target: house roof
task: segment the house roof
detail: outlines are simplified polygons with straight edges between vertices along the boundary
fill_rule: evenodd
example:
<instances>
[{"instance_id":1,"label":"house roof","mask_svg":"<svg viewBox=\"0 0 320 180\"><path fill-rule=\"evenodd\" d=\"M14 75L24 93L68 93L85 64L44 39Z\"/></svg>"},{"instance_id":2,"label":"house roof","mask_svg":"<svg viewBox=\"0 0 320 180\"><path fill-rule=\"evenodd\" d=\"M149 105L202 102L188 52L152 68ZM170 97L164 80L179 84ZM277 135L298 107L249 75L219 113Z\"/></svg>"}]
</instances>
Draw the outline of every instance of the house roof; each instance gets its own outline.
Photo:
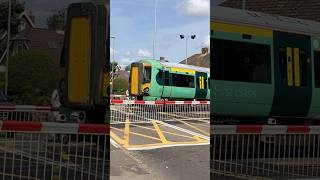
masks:
<instances>
[{"instance_id":1,"label":"house roof","mask_svg":"<svg viewBox=\"0 0 320 180\"><path fill-rule=\"evenodd\" d=\"M260 12L256 12L247 10L243 10L218 6L212 7L213 12L211 18L217 21L221 21L226 22L238 24L245 24L255 26L277 30L283 30L289 32L297 33L301 34L320 35L320 22L313 21L281 16L277 15L272 15Z\"/></svg>"},{"instance_id":2,"label":"house roof","mask_svg":"<svg viewBox=\"0 0 320 180\"><path fill-rule=\"evenodd\" d=\"M246 9L248 10L262 12L270 14L274 14L284 16L302 19L304 19L316 21L320 21L320 1L318 0L246 0ZM219 5L221 6L230 7L240 9L242 8L242 0L227 0L221 4Z\"/></svg>"},{"instance_id":3,"label":"house roof","mask_svg":"<svg viewBox=\"0 0 320 180\"><path fill-rule=\"evenodd\" d=\"M202 67L206 68L210 68L210 53L205 54L201 54L202 53L198 54L195 54L188 58L187 64L188 63L190 65ZM185 64L185 60L184 60L179 63L184 64Z\"/></svg>"},{"instance_id":4,"label":"house roof","mask_svg":"<svg viewBox=\"0 0 320 180\"><path fill-rule=\"evenodd\" d=\"M30 17L26 12L27 11L25 11L21 13L19 17L19 19L24 18L22 17L26 18L26 19L32 28L35 28L34 22L32 21Z\"/></svg>"}]
</instances>

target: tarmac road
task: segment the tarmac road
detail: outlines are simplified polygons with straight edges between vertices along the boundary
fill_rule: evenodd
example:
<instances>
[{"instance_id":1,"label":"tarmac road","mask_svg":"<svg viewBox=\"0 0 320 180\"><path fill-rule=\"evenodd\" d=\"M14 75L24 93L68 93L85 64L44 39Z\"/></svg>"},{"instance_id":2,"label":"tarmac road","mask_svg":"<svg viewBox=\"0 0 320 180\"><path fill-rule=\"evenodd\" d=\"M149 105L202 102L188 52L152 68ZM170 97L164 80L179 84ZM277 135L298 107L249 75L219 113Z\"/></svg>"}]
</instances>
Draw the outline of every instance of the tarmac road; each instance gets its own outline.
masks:
<instances>
[{"instance_id":1,"label":"tarmac road","mask_svg":"<svg viewBox=\"0 0 320 180\"><path fill-rule=\"evenodd\" d=\"M209 145L202 145L198 146L192 146L170 147L157 149L136 151L128 151L119 147L119 148L111 147L111 180L121 180L128 179L139 180L147 179L153 180L157 179L174 180L192 180L199 179L203 180L210 179L209 149L210 150Z\"/></svg>"}]
</instances>

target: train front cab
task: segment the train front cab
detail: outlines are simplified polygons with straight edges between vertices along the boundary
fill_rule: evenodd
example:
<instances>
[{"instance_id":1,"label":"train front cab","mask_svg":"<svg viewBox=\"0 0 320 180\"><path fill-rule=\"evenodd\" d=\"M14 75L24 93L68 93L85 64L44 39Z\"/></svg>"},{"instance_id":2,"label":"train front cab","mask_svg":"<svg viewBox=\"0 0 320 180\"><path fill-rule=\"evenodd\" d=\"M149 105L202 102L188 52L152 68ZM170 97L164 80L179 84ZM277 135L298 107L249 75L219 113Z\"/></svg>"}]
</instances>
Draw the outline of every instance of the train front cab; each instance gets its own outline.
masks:
<instances>
[{"instance_id":1,"label":"train front cab","mask_svg":"<svg viewBox=\"0 0 320 180\"><path fill-rule=\"evenodd\" d=\"M136 63L132 63L131 65L130 80L130 96L135 97L139 100L143 100L143 96L147 96L149 95L151 80L151 72L152 68L150 64L138 62Z\"/></svg>"}]
</instances>

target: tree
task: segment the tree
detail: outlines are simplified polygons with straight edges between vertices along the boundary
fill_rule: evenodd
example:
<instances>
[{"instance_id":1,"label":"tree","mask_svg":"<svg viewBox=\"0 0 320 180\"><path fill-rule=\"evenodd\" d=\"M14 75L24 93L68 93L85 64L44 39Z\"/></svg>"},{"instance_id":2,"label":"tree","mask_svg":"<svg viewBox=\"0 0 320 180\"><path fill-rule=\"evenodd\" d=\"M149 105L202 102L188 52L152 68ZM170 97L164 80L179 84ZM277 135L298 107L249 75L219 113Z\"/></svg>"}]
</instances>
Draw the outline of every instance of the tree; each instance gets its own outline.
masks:
<instances>
[{"instance_id":1,"label":"tree","mask_svg":"<svg viewBox=\"0 0 320 180\"><path fill-rule=\"evenodd\" d=\"M18 33L18 28L20 24L20 20L19 17L22 12L24 12L25 8L25 4L26 3L15 0L11 0L12 4L11 5L12 10L11 19L11 32L13 35ZM6 32L8 28L8 1L4 1L0 2L0 31Z\"/></svg>"},{"instance_id":2,"label":"tree","mask_svg":"<svg viewBox=\"0 0 320 180\"><path fill-rule=\"evenodd\" d=\"M119 67L117 62L111 62L110 66L111 64L110 68L110 72L111 71L114 73L119 70Z\"/></svg>"},{"instance_id":3,"label":"tree","mask_svg":"<svg viewBox=\"0 0 320 180\"><path fill-rule=\"evenodd\" d=\"M125 68L126 71L130 71L131 69L131 65L127 65Z\"/></svg>"},{"instance_id":4,"label":"tree","mask_svg":"<svg viewBox=\"0 0 320 180\"><path fill-rule=\"evenodd\" d=\"M122 94L122 95L126 93L124 92L128 89L129 89L130 84L129 83L126 79L122 78L118 78L114 80L113 85L113 93L116 94Z\"/></svg>"},{"instance_id":5,"label":"tree","mask_svg":"<svg viewBox=\"0 0 320 180\"><path fill-rule=\"evenodd\" d=\"M61 10L59 10L57 14L54 14L48 18L47 19L47 25L49 29L54 30L65 30L66 24L66 10L65 8Z\"/></svg>"},{"instance_id":6,"label":"tree","mask_svg":"<svg viewBox=\"0 0 320 180\"><path fill-rule=\"evenodd\" d=\"M58 68L50 57L44 54L33 52L28 51L17 55L11 58L9 62L9 72L8 91L8 95L13 99L16 104L22 104L45 105L50 105L50 100L51 94L58 84Z\"/></svg>"}]
</instances>

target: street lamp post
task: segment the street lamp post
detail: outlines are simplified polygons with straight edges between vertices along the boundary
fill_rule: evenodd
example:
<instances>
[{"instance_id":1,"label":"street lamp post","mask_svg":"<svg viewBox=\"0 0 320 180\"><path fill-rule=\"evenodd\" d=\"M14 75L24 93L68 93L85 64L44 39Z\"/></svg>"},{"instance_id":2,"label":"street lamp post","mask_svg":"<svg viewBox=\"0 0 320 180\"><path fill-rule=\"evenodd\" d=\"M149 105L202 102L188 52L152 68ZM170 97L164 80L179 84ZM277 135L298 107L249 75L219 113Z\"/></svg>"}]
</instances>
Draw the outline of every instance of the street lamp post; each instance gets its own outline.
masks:
<instances>
[{"instance_id":1,"label":"street lamp post","mask_svg":"<svg viewBox=\"0 0 320 180\"><path fill-rule=\"evenodd\" d=\"M153 47L153 59L155 59L155 53L156 45L156 41L157 25L157 2L158 4L157 0L154 0L154 32Z\"/></svg>"},{"instance_id":2,"label":"street lamp post","mask_svg":"<svg viewBox=\"0 0 320 180\"><path fill-rule=\"evenodd\" d=\"M185 64L187 64L188 56L188 38L195 39L196 35L191 35L187 36L180 34L180 38L182 39L186 39L186 60Z\"/></svg>"},{"instance_id":3,"label":"street lamp post","mask_svg":"<svg viewBox=\"0 0 320 180\"><path fill-rule=\"evenodd\" d=\"M113 86L114 72L113 72L115 60L114 55L115 57L115 37L112 36L109 38L113 39L113 50L112 55L113 53L112 57L111 70L111 83L110 90L110 94L113 94Z\"/></svg>"},{"instance_id":4,"label":"street lamp post","mask_svg":"<svg viewBox=\"0 0 320 180\"><path fill-rule=\"evenodd\" d=\"M7 95L8 87L8 67L9 63L10 49L10 40L11 24L11 0L9 0L8 3L8 22L7 39L7 50L6 48L7 55L6 53L7 57L6 60L6 64L5 81L5 95Z\"/></svg>"}]
</instances>

